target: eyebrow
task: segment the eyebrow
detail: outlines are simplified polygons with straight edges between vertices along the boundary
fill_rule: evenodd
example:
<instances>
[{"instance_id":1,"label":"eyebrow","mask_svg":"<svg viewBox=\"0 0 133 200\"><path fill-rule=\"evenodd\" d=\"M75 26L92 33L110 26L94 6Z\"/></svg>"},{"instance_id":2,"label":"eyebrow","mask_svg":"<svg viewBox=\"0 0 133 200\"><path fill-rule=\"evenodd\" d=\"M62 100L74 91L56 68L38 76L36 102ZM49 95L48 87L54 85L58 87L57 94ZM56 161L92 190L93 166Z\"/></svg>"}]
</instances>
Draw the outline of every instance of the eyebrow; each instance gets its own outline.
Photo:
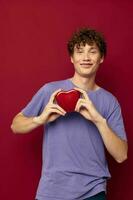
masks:
<instances>
[{"instance_id":1,"label":"eyebrow","mask_svg":"<svg viewBox=\"0 0 133 200\"><path fill-rule=\"evenodd\" d=\"M80 48L75 47L76 50L83 50L83 47L78 47ZM92 47L94 46L90 47L89 51L90 50L94 49L97 50L97 47Z\"/></svg>"}]
</instances>

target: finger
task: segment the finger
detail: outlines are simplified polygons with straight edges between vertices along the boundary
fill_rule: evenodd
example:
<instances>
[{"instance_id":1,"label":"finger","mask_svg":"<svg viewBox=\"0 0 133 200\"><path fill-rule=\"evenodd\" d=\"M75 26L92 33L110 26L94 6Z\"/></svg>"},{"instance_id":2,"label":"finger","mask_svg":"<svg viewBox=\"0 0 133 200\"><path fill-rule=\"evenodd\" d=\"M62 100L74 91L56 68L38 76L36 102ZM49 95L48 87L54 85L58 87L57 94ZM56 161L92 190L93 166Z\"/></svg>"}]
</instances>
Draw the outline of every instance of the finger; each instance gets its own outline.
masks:
<instances>
[{"instance_id":1,"label":"finger","mask_svg":"<svg viewBox=\"0 0 133 200\"><path fill-rule=\"evenodd\" d=\"M55 97L57 93L61 91L63 89L59 89L57 90L53 93L52 94L49 101L53 103Z\"/></svg>"},{"instance_id":2,"label":"finger","mask_svg":"<svg viewBox=\"0 0 133 200\"><path fill-rule=\"evenodd\" d=\"M75 108L76 112L77 110L78 112L83 105L86 109L87 107L87 105L85 100L83 99L79 99L79 101L78 101L76 106Z\"/></svg>"},{"instance_id":3,"label":"finger","mask_svg":"<svg viewBox=\"0 0 133 200\"><path fill-rule=\"evenodd\" d=\"M81 97L77 102L75 108L75 110L77 110L80 103L85 101L85 99L81 99Z\"/></svg>"},{"instance_id":4,"label":"finger","mask_svg":"<svg viewBox=\"0 0 133 200\"><path fill-rule=\"evenodd\" d=\"M75 107L75 111L78 111L79 109L78 110L81 100L80 98L77 102L76 106Z\"/></svg>"},{"instance_id":5,"label":"finger","mask_svg":"<svg viewBox=\"0 0 133 200\"><path fill-rule=\"evenodd\" d=\"M64 113L59 110L55 108L51 108L49 112L52 113L56 113L64 116L66 114Z\"/></svg>"},{"instance_id":6,"label":"finger","mask_svg":"<svg viewBox=\"0 0 133 200\"><path fill-rule=\"evenodd\" d=\"M66 112L63 108L56 104L52 104L51 107L51 108L55 108L61 111L65 114L66 114Z\"/></svg>"},{"instance_id":7,"label":"finger","mask_svg":"<svg viewBox=\"0 0 133 200\"><path fill-rule=\"evenodd\" d=\"M87 95L86 91L82 90L84 89L77 88L73 88L81 92L83 96L85 99L89 99L88 95Z\"/></svg>"},{"instance_id":8,"label":"finger","mask_svg":"<svg viewBox=\"0 0 133 200\"><path fill-rule=\"evenodd\" d=\"M66 114L66 112L63 108L56 104L55 106L58 108L56 109L58 109L64 113Z\"/></svg>"},{"instance_id":9,"label":"finger","mask_svg":"<svg viewBox=\"0 0 133 200\"><path fill-rule=\"evenodd\" d=\"M77 110L78 108L78 112L81 108L82 107L83 107L87 109L87 107L85 103L81 103L79 104Z\"/></svg>"}]
</instances>

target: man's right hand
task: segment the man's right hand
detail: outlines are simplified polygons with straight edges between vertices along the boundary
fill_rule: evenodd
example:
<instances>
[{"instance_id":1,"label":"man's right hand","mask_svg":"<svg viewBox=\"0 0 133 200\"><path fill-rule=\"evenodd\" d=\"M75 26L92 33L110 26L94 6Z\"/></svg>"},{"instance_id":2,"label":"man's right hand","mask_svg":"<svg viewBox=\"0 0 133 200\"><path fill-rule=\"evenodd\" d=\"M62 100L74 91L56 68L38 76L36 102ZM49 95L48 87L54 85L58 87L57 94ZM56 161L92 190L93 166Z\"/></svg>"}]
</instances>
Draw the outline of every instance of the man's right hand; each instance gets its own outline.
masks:
<instances>
[{"instance_id":1,"label":"man's right hand","mask_svg":"<svg viewBox=\"0 0 133 200\"><path fill-rule=\"evenodd\" d=\"M55 98L56 94L60 91L62 90L60 89L57 90L52 94L48 103L45 107L43 111L40 116L36 117L38 121L40 124L44 124L50 122L51 122L57 119L58 117L63 116L66 114L66 111L57 104L56 105Z\"/></svg>"},{"instance_id":2,"label":"man's right hand","mask_svg":"<svg viewBox=\"0 0 133 200\"><path fill-rule=\"evenodd\" d=\"M52 94L48 103L45 107L43 111L40 116L34 117L28 117L24 116L21 112L16 115L13 120L11 126L12 131L15 133L26 133L30 132L39 126L49 122L51 122L58 118L60 116L64 116L66 113L60 106L55 103L54 104L55 95L62 89L59 89Z\"/></svg>"}]
</instances>

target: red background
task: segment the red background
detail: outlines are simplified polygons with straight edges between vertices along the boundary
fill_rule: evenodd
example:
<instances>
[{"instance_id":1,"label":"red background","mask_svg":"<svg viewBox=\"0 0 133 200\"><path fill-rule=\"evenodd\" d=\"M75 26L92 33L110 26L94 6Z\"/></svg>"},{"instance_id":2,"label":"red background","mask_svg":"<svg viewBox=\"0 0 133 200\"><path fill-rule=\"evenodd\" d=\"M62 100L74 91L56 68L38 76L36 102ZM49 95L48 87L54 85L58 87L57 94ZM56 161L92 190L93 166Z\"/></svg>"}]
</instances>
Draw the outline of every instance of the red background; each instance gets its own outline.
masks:
<instances>
[{"instance_id":1,"label":"red background","mask_svg":"<svg viewBox=\"0 0 133 200\"><path fill-rule=\"evenodd\" d=\"M95 28L100 31L104 32L108 45L108 54L97 75L97 83L117 96L122 108L125 125L129 142L129 151L128 160L121 164L117 163L107 154L112 178L108 183L108 200L132 200L132 192L131 185L133 185L132 177L133 157L129 156L133 153L132 145L133 146L132 134L133 130L132 125L133 114L132 103L133 96L132 87L132 80L133 66L132 62L133 42L132 38L133 34L133 19L132 21L133 2L129 0L92 0L49 0L43 1L39 0L33 1L0 1L0 2L0 72L1 94L0 103L1 107L0 112L0 200L32 200L34 199L41 171L41 156L42 134L42 128L35 130L31 133L23 135L16 135L11 132L10 127L13 117L26 105L33 95L44 83L67 78L73 75L74 70L67 53L66 44L72 32L77 28L83 26L89 26Z\"/></svg>"}]
</instances>

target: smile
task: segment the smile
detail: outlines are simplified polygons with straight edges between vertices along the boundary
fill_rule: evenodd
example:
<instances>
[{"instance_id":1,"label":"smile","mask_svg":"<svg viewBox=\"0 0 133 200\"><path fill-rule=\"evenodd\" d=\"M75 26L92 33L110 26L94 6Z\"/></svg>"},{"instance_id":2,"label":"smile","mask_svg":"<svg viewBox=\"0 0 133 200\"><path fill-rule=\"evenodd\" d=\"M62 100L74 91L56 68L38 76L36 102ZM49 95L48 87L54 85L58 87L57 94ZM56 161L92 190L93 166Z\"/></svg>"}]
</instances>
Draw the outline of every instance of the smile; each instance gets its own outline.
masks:
<instances>
[{"instance_id":1,"label":"smile","mask_svg":"<svg viewBox=\"0 0 133 200\"><path fill-rule=\"evenodd\" d=\"M79 65L93 65L90 63L82 63Z\"/></svg>"},{"instance_id":2,"label":"smile","mask_svg":"<svg viewBox=\"0 0 133 200\"><path fill-rule=\"evenodd\" d=\"M82 63L79 65L87 67L90 67L94 64L86 63Z\"/></svg>"}]
</instances>

